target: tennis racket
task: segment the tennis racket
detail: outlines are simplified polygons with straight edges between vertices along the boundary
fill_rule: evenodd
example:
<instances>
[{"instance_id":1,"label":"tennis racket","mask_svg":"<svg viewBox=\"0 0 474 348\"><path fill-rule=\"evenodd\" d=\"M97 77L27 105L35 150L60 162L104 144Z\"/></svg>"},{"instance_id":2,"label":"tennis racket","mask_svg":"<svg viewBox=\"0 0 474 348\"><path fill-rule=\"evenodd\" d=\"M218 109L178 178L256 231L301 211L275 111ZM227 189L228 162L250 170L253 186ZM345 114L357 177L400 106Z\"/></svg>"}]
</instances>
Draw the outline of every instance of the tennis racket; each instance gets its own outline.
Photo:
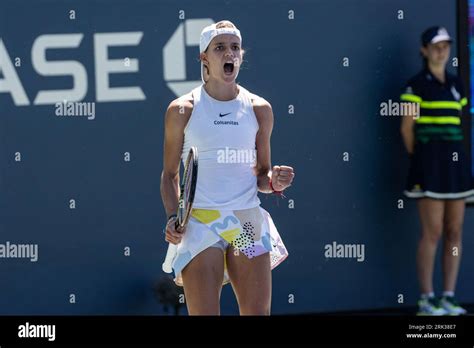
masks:
<instances>
[{"instance_id":1,"label":"tennis racket","mask_svg":"<svg viewBox=\"0 0 474 348\"><path fill-rule=\"evenodd\" d=\"M196 147L191 147L188 154L184 167L184 171L180 187L180 196L178 204L177 217L175 228L182 231L186 226L191 215L197 180L198 168L198 152ZM162 268L165 273L172 273L172 263L176 257L178 245L175 245L170 243L167 252Z\"/></svg>"}]
</instances>

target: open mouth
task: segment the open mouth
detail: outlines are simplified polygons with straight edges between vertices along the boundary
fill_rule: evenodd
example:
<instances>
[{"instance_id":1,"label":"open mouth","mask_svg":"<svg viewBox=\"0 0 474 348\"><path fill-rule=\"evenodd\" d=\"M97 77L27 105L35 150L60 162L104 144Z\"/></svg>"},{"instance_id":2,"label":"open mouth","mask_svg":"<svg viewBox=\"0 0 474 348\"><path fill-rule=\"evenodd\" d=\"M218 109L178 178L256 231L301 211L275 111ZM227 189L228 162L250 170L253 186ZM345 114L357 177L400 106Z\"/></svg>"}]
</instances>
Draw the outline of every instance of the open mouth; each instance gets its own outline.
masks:
<instances>
[{"instance_id":1,"label":"open mouth","mask_svg":"<svg viewBox=\"0 0 474 348\"><path fill-rule=\"evenodd\" d=\"M227 74L232 74L234 69L234 64L232 63L225 63L224 66L224 72Z\"/></svg>"}]
</instances>

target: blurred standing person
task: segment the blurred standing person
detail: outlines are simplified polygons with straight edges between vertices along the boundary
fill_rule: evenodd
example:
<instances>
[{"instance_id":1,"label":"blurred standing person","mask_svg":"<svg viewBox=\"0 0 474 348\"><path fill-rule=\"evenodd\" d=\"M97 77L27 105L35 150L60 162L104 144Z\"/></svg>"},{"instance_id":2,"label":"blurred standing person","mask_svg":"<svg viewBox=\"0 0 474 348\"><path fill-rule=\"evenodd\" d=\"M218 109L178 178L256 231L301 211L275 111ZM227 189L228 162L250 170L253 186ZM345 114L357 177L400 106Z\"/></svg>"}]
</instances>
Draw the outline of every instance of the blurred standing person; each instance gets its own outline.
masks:
<instances>
[{"instance_id":1,"label":"blurred standing person","mask_svg":"<svg viewBox=\"0 0 474 348\"><path fill-rule=\"evenodd\" d=\"M455 299L455 290L461 257L462 245L462 231L465 209L465 198L473 194L467 158L463 146L463 137L461 125L462 108L467 105L467 101L461 79L447 72L446 67L449 60L452 39L446 29L441 27L432 27L423 32L421 51L424 61L424 69L409 80L401 97L401 101L419 104L420 114L402 118L401 132L405 146L411 160L410 168L404 193L408 197L417 199L418 208L421 224L421 234L417 254L417 269L421 293L421 297L418 303L418 315L456 315L465 314L466 310L459 305ZM440 299L435 296L432 279L437 246L440 238L444 236L443 255L443 293Z\"/></svg>"}]
</instances>

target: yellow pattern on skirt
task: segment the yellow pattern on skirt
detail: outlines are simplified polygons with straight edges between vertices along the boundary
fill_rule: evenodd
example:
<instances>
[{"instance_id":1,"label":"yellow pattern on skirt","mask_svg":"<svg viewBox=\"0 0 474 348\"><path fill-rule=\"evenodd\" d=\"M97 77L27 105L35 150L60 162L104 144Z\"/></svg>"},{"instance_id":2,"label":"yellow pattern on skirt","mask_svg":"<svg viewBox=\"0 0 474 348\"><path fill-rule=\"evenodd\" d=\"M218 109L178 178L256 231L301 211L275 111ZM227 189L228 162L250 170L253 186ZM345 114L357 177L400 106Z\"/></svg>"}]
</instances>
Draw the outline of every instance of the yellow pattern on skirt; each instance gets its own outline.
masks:
<instances>
[{"instance_id":1,"label":"yellow pattern on skirt","mask_svg":"<svg viewBox=\"0 0 474 348\"><path fill-rule=\"evenodd\" d=\"M289 255L269 213L259 206L254 208L239 210L219 210L193 209L192 214L181 242L178 246L177 254L173 262L173 268L175 275L175 281L177 285L182 286L181 270L197 255L220 240L224 240L249 258L255 257L270 252L271 270L279 265ZM225 266L223 285L227 284L230 280Z\"/></svg>"}]
</instances>

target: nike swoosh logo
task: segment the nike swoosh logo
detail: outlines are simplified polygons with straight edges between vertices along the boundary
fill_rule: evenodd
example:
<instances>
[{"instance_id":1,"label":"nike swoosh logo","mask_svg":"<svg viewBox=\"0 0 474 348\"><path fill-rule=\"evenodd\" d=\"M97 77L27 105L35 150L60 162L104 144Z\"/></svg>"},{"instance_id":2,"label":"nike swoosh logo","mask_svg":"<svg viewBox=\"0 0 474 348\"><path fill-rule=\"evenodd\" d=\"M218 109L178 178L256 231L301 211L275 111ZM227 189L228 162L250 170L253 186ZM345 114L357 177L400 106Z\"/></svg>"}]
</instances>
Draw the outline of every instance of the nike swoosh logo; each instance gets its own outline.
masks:
<instances>
[{"instance_id":1,"label":"nike swoosh logo","mask_svg":"<svg viewBox=\"0 0 474 348\"><path fill-rule=\"evenodd\" d=\"M222 117L223 117L230 114L231 112L224 114L220 113L219 116Z\"/></svg>"}]
</instances>

